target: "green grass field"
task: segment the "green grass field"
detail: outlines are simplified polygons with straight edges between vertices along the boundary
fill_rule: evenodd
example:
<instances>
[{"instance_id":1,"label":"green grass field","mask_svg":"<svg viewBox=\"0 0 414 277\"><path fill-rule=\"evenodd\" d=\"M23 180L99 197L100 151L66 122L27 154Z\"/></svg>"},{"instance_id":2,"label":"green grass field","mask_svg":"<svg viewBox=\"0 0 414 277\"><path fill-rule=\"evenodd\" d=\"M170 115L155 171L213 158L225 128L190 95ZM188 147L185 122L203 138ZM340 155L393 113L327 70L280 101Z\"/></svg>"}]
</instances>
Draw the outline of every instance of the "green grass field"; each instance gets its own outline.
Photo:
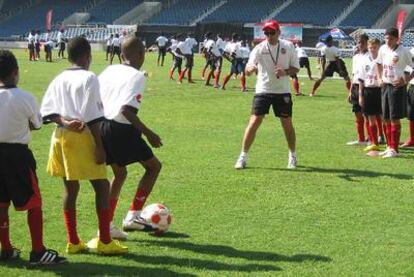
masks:
<instances>
[{"instance_id":1,"label":"green grass field","mask_svg":"<svg viewBox=\"0 0 414 277\"><path fill-rule=\"evenodd\" d=\"M0 276L82 276L86 275L187 276L393 276L399 275L414 276L414 190L413 186L414 152L405 149L401 158L385 160L365 156L361 148L346 147L344 143L356 137L351 106L347 103L344 82L340 80L326 80L315 98L304 96L294 98L294 122L297 134L299 169L292 171L287 170L287 146L279 123L272 115L266 119L251 150L247 170L237 171L232 168L238 156L243 132L248 120L254 88L254 77L248 79L249 92L244 95L240 93L238 80L231 80L226 92L205 87L200 79L201 58L197 58L194 73L196 84L177 84L166 79L171 57L167 56L167 67L156 67L155 55L149 54L143 66L151 74L147 82L140 118L162 137L164 146L155 152L163 164L161 175L147 203L162 202L172 209L174 219L169 233L162 237L154 237L144 233L131 233L127 244L130 250L128 255L117 257L106 257L93 254L69 256L70 264L29 270L25 268L31 247L25 213L11 212L11 235L14 245L22 249L23 261L0 264ZM44 204L44 237L47 246L63 252L66 244L66 234L63 222L61 203L63 188L62 181L48 177L45 171L51 134L54 127L49 125L34 133L31 145L38 162L38 172ZM33 93L40 102L49 82L68 65L67 60L56 60L53 64L28 62L25 51L15 51L19 58L21 72L20 87ZM81 238L86 241L96 236L97 227L92 186L84 182L78 202L78 229ZM133 165L120 199L115 218L118 227L132 200L138 179L143 171L139 165ZM106 65L103 53L94 53L92 70L99 74ZM312 83L306 79L300 79L302 92L309 93ZM404 120L402 140L407 137L407 122Z\"/></svg>"}]
</instances>

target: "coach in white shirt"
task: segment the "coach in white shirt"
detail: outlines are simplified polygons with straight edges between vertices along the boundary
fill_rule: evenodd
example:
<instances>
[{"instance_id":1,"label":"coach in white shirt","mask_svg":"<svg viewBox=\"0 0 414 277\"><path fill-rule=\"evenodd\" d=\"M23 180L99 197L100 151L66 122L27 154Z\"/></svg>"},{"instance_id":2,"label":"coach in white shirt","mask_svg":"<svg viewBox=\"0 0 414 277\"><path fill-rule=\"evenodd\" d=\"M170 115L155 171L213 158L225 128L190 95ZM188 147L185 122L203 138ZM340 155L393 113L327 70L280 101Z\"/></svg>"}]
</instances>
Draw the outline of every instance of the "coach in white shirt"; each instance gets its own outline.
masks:
<instances>
[{"instance_id":1,"label":"coach in white shirt","mask_svg":"<svg viewBox=\"0 0 414 277\"><path fill-rule=\"evenodd\" d=\"M295 169L297 164L295 151L296 145L296 139L295 132L292 121L292 104L289 81L289 76L299 73L299 64L294 45L290 42L279 38L281 32L278 22L273 19L264 23L262 28L267 38L253 49L246 67L246 75L249 76L256 72L257 74L256 90L253 102L252 111L249 123L245 131L242 146L242 150L235 166L236 170L245 168L247 159L247 154L254 140L257 131L265 115L269 113L270 106L272 106L275 116L279 117L288 143L289 152L288 169Z\"/></svg>"}]
</instances>

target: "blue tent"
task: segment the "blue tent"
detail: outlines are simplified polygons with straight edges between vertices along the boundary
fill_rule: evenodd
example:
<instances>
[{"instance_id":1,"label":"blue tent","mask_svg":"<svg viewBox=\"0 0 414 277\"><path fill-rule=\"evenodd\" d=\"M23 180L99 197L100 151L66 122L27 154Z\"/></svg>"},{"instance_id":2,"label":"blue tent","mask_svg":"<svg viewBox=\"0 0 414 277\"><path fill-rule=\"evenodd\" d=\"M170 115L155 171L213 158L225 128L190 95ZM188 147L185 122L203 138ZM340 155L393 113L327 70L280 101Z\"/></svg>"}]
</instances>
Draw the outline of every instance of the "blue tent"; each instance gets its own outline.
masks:
<instances>
[{"instance_id":1,"label":"blue tent","mask_svg":"<svg viewBox=\"0 0 414 277\"><path fill-rule=\"evenodd\" d=\"M324 40L330 35L332 36L334 40L353 40L353 38L343 32L341 29L337 28L334 28L332 29L326 33L325 33L320 36L319 37L320 40Z\"/></svg>"}]
</instances>

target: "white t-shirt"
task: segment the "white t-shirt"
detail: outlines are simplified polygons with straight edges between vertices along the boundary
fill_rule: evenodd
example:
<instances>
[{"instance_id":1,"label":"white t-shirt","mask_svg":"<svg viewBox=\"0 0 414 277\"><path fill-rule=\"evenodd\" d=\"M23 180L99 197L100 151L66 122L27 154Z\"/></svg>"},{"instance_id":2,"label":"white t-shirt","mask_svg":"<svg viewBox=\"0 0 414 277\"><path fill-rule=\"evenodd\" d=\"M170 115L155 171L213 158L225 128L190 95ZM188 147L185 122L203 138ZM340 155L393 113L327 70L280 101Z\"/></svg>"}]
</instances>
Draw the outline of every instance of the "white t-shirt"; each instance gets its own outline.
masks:
<instances>
[{"instance_id":1,"label":"white t-shirt","mask_svg":"<svg viewBox=\"0 0 414 277\"><path fill-rule=\"evenodd\" d=\"M112 40L112 46L115 47L120 47L121 44L120 39L121 38L114 37Z\"/></svg>"},{"instance_id":2,"label":"white t-shirt","mask_svg":"<svg viewBox=\"0 0 414 277\"><path fill-rule=\"evenodd\" d=\"M65 41L63 41L64 39L64 33L60 31L59 30L57 37L58 43L61 43Z\"/></svg>"},{"instance_id":3,"label":"white t-shirt","mask_svg":"<svg viewBox=\"0 0 414 277\"><path fill-rule=\"evenodd\" d=\"M370 54L363 56L362 59L359 64L360 68L359 73L359 79L363 81L365 87L379 87L376 68L376 60L372 58Z\"/></svg>"},{"instance_id":4,"label":"white t-shirt","mask_svg":"<svg viewBox=\"0 0 414 277\"><path fill-rule=\"evenodd\" d=\"M277 66L287 70L290 67L294 67L299 69L299 64L294 45L287 40L279 39L279 43L276 45L270 45L266 40L257 45L251 52L247 67L253 65L257 66L258 70L256 85L256 94L268 93L281 94L290 93L290 85L289 76L285 76L277 78L274 73L275 65L271 57L271 54L275 62L277 59ZM278 48L279 50L279 57L276 59Z\"/></svg>"},{"instance_id":5,"label":"white t-shirt","mask_svg":"<svg viewBox=\"0 0 414 277\"><path fill-rule=\"evenodd\" d=\"M297 48L296 46L296 50L298 58L307 58L308 56L306 52L303 48L298 46Z\"/></svg>"},{"instance_id":6,"label":"white t-shirt","mask_svg":"<svg viewBox=\"0 0 414 277\"><path fill-rule=\"evenodd\" d=\"M101 89L101 98L103 103L105 116L108 119L114 120L120 123L131 124L121 113L121 108L124 106L130 106L138 110L141 104L145 82L145 77L142 72L130 66L121 64L122 65L113 65L109 66L98 76Z\"/></svg>"},{"instance_id":7,"label":"white t-shirt","mask_svg":"<svg viewBox=\"0 0 414 277\"><path fill-rule=\"evenodd\" d=\"M43 118L53 115L59 115L68 120L76 119L88 123L104 117L102 101L101 102L98 77L92 72L79 68L74 68L72 69L67 69L57 76L50 84L43 98L41 109L41 113Z\"/></svg>"},{"instance_id":8,"label":"white t-shirt","mask_svg":"<svg viewBox=\"0 0 414 277\"><path fill-rule=\"evenodd\" d=\"M204 46L204 47L207 51L211 51L212 54L217 57L221 57L222 56L221 53L218 48L214 40L210 39L211 40L207 40Z\"/></svg>"},{"instance_id":9,"label":"white t-shirt","mask_svg":"<svg viewBox=\"0 0 414 277\"><path fill-rule=\"evenodd\" d=\"M107 46L111 46L112 45L112 41L113 37L112 39L109 35L106 39L106 44Z\"/></svg>"},{"instance_id":10,"label":"white t-shirt","mask_svg":"<svg viewBox=\"0 0 414 277\"><path fill-rule=\"evenodd\" d=\"M404 76L404 72L406 71L407 66L413 68L412 56L409 50L403 46L399 45L394 49L389 48L386 44L380 47L377 59L377 63L383 66L382 79L384 83L391 84L396 80Z\"/></svg>"},{"instance_id":11,"label":"white t-shirt","mask_svg":"<svg viewBox=\"0 0 414 277\"><path fill-rule=\"evenodd\" d=\"M180 41L177 46L178 50L179 48L181 52L183 55L191 55L192 53L192 48L189 47L188 43L187 43L184 41Z\"/></svg>"},{"instance_id":12,"label":"white t-shirt","mask_svg":"<svg viewBox=\"0 0 414 277\"><path fill-rule=\"evenodd\" d=\"M224 39L219 38L216 40L216 44L218 48L220 51L224 51L226 44L223 40Z\"/></svg>"},{"instance_id":13,"label":"white t-shirt","mask_svg":"<svg viewBox=\"0 0 414 277\"><path fill-rule=\"evenodd\" d=\"M168 39L167 38L163 36L159 36L156 40L158 44L159 47L165 47L168 41Z\"/></svg>"},{"instance_id":14,"label":"white t-shirt","mask_svg":"<svg viewBox=\"0 0 414 277\"><path fill-rule=\"evenodd\" d=\"M241 55L243 59L248 59L250 55L250 48L247 46L241 46L240 49Z\"/></svg>"},{"instance_id":15,"label":"white t-shirt","mask_svg":"<svg viewBox=\"0 0 414 277\"><path fill-rule=\"evenodd\" d=\"M40 35L39 34L35 34L34 38L34 42L37 43L41 42L40 41Z\"/></svg>"},{"instance_id":16,"label":"white t-shirt","mask_svg":"<svg viewBox=\"0 0 414 277\"><path fill-rule=\"evenodd\" d=\"M33 44L34 42L34 37L30 32L27 39L29 44Z\"/></svg>"},{"instance_id":17,"label":"white t-shirt","mask_svg":"<svg viewBox=\"0 0 414 277\"><path fill-rule=\"evenodd\" d=\"M410 52L413 58L413 63L414 61L414 47L410 49ZM414 85L414 79L411 79L409 83L411 84L409 85ZM411 69L407 71L411 74L414 69L412 68L409 68Z\"/></svg>"},{"instance_id":18,"label":"white t-shirt","mask_svg":"<svg viewBox=\"0 0 414 277\"><path fill-rule=\"evenodd\" d=\"M126 35L125 37L122 33L119 37L119 41L120 45L122 45L126 38Z\"/></svg>"},{"instance_id":19,"label":"white t-shirt","mask_svg":"<svg viewBox=\"0 0 414 277\"><path fill-rule=\"evenodd\" d=\"M33 125L34 128L39 129L42 125L42 120L38 106L34 97L30 94L17 88L8 88L0 87L0 143L12 143L27 144L30 142L31 136L29 122Z\"/></svg>"},{"instance_id":20,"label":"white t-shirt","mask_svg":"<svg viewBox=\"0 0 414 277\"><path fill-rule=\"evenodd\" d=\"M359 84L359 81L361 73L362 68L361 64L364 62L366 57L369 56L369 52L367 51L364 53L358 53L353 56L352 61L352 83L355 84Z\"/></svg>"},{"instance_id":21,"label":"white t-shirt","mask_svg":"<svg viewBox=\"0 0 414 277\"><path fill-rule=\"evenodd\" d=\"M337 47L333 46L330 47L326 46L322 48L321 51L322 56L324 56L328 62L332 62L337 60L336 59L340 57L339 49Z\"/></svg>"},{"instance_id":22,"label":"white t-shirt","mask_svg":"<svg viewBox=\"0 0 414 277\"><path fill-rule=\"evenodd\" d=\"M235 54L235 57L238 58L242 58L242 54L240 50L240 44L237 42L228 42L224 50L226 52L230 54L231 55Z\"/></svg>"},{"instance_id":23,"label":"white t-shirt","mask_svg":"<svg viewBox=\"0 0 414 277\"><path fill-rule=\"evenodd\" d=\"M315 47L320 51L320 52L322 56L322 50L321 52L322 48L326 47L326 44L325 43L320 41L320 42L317 43Z\"/></svg>"},{"instance_id":24,"label":"white t-shirt","mask_svg":"<svg viewBox=\"0 0 414 277\"><path fill-rule=\"evenodd\" d=\"M185 40L187 50L189 53L187 54L192 54L193 52L193 48L198 44L196 40L193 38L189 37L188 36Z\"/></svg>"}]
</instances>

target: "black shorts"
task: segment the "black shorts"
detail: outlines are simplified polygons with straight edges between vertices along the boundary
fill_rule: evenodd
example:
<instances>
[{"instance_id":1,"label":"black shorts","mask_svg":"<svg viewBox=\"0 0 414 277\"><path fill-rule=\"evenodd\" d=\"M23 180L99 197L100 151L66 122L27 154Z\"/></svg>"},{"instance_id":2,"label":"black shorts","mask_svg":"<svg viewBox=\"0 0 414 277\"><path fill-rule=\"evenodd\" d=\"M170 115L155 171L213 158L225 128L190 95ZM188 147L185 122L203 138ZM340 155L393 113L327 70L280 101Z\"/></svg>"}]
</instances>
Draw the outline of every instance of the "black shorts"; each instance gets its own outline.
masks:
<instances>
[{"instance_id":1,"label":"black shorts","mask_svg":"<svg viewBox=\"0 0 414 277\"><path fill-rule=\"evenodd\" d=\"M340 72L340 70L338 66L338 62L337 61L329 62L328 66L325 68L324 75L327 77L332 77L334 73L334 72L338 73L340 77L345 78L349 77L344 61L341 59L339 59L339 62L344 71L342 72Z\"/></svg>"},{"instance_id":2,"label":"black shorts","mask_svg":"<svg viewBox=\"0 0 414 277\"><path fill-rule=\"evenodd\" d=\"M51 51L51 46L47 44L45 44L44 47L44 52L46 53L50 53Z\"/></svg>"},{"instance_id":3,"label":"black shorts","mask_svg":"<svg viewBox=\"0 0 414 277\"><path fill-rule=\"evenodd\" d=\"M363 112L365 116L381 115L382 114L381 101L381 88L377 87L364 87L363 93L365 105L364 104Z\"/></svg>"},{"instance_id":4,"label":"black shorts","mask_svg":"<svg viewBox=\"0 0 414 277\"><path fill-rule=\"evenodd\" d=\"M40 52L40 43L35 43L35 48L36 52Z\"/></svg>"},{"instance_id":5,"label":"black shorts","mask_svg":"<svg viewBox=\"0 0 414 277\"><path fill-rule=\"evenodd\" d=\"M146 161L154 157L154 154L143 138L141 132L129 124L125 124L119 123L113 120L104 120L101 124L101 134L102 140L107 156L106 164L116 164L120 166L125 166L129 164L141 161Z\"/></svg>"},{"instance_id":6,"label":"black shorts","mask_svg":"<svg viewBox=\"0 0 414 277\"><path fill-rule=\"evenodd\" d=\"M59 45L59 50L61 51L65 51L66 46L65 42L60 42Z\"/></svg>"},{"instance_id":7,"label":"black shorts","mask_svg":"<svg viewBox=\"0 0 414 277\"><path fill-rule=\"evenodd\" d=\"M217 57L213 55L210 55L208 60L207 65L209 65L212 70L217 70L215 69L221 70L222 64L222 57Z\"/></svg>"},{"instance_id":8,"label":"black shorts","mask_svg":"<svg viewBox=\"0 0 414 277\"><path fill-rule=\"evenodd\" d=\"M351 92L351 96L352 112L357 113L358 113L362 112L362 109L360 105L359 104L359 85L357 84L352 84Z\"/></svg>"},{"instance_id":9,"label":"black shorts","mask_svg":"<svg viewBox=\"0 0 414 277\"><path fill-rule=\"evenodd\" d=\"M300 59L299 57L299 62L300 68L306 67L307 69L310 66L309 59L308 57L301 57Z\"/></svg>"},{"instance_id":10,"label":"black shorts","mask_svg":"<svg viewBox=\"0 0 414 277\"><path fill-rule=\"evenodd\" d=\"M390 84L386 84L382 89L381 96L382 106L382 110L383 118L387 120L397 120L406 117L407 111L407 90L405 86L396 88Z\"/></svg>"},{"instance_id":11,"label":"black shorts","mask_svg":"<svg viewBox=\"0 0 414 277\"><path fill-rule=\"evenodd\" d=\"M233 59L231 67L231 74L239 74L244 72L243 61L243 59L237 58L235 59Z\"/></svg>"},{"instance_id":12,"label":"black shorts","mask_svg":"<svg viewBox=\"0 0 414 277\"><path fill-rule=\"evenodd\" d=\"M28 45L28 49L31 51L34 51L34 47L35 49L34 44L29 43Z\"/></svg>"},{"instance_id":13,"label":"black shorts","mask_svg":"<svg viewBox=\"0 0 414 277\"><path fill-rule=\"evenodd\" d=\"M106 53L111 53L112 51L112 46L108 45L107 44Z\"/></svg>"},{"instance_id":14,"label":"black shorts","mask_svg":"<svg viewBox=\"0 0 414 277\"><path fill-rule=\"evenodd\" d=\"M414 120L414 86L412 85L411 84L407 94L407 119L410 120Z\"/></svg>"},{"instance_id":15,"label":"black shorts","mask_svg":"<svg viewBox=\"0 0 414 277\"><path fill-rule=\"evenodd\" d=\"M194 57L191 53L191 55L185 55L186 65L185 64L186 68L192 68L194 63Z\"/></svg>"},{"instance_id":16,"label":"black shorts","mask_svg":"<svg viewBox=\"0 0 414 277\"><path fill-rule=\"evenodd\" d=\"M272 106L274 114L277 117L285 118L292 117L292 111L293 103L291 98L291 94L256 94L253 99L252 108L251 113L255 115L263 115L268 114L271 106Z\"/></svg>"},{"instance_id":17,"label":"black shorts","mask_svg":"<svg viewBox=\"0 0 414 277\"><path fill-rule=\"evenodd\" d=\"M159 54L163 56L165 56L167 51L167 47L165 46L163 47L159 47Z\"/></svg>"},{"instance_id":18,"label":"black shorts","mask_svg":"<svg viewBox=\"0 0 414 277\"><path fill-rule=\"evenodd\" d=\"M42 203L40 194L36 172L36 162L32 153L27 145L19 144L12 144L0 143L0 207L4 208L8 207L12 201L16 210L29 210L34 208L41 207Z\"/></svg>"},{"instance_id":19,"label":"black shorts","mask_svg":"<svg viewBox=\"0 0 414 277\"><path fill-rule=\"evenodd\" d=\"M181 57L174 55L174 65L175 67L179 67L179 69L182 65L182 63L183 59Z\"/></svg>"},{"instance_id":20,"label":"black shorts","mask_svg":"<svg viewBox=\"0 0 414 277\"><path fill-rule=\"evenodd\" d=\"M112 50L112 54L115 55L120 55L121 54L121 50L119 46L114 46Z\"/></svg>"}]
</instances>

